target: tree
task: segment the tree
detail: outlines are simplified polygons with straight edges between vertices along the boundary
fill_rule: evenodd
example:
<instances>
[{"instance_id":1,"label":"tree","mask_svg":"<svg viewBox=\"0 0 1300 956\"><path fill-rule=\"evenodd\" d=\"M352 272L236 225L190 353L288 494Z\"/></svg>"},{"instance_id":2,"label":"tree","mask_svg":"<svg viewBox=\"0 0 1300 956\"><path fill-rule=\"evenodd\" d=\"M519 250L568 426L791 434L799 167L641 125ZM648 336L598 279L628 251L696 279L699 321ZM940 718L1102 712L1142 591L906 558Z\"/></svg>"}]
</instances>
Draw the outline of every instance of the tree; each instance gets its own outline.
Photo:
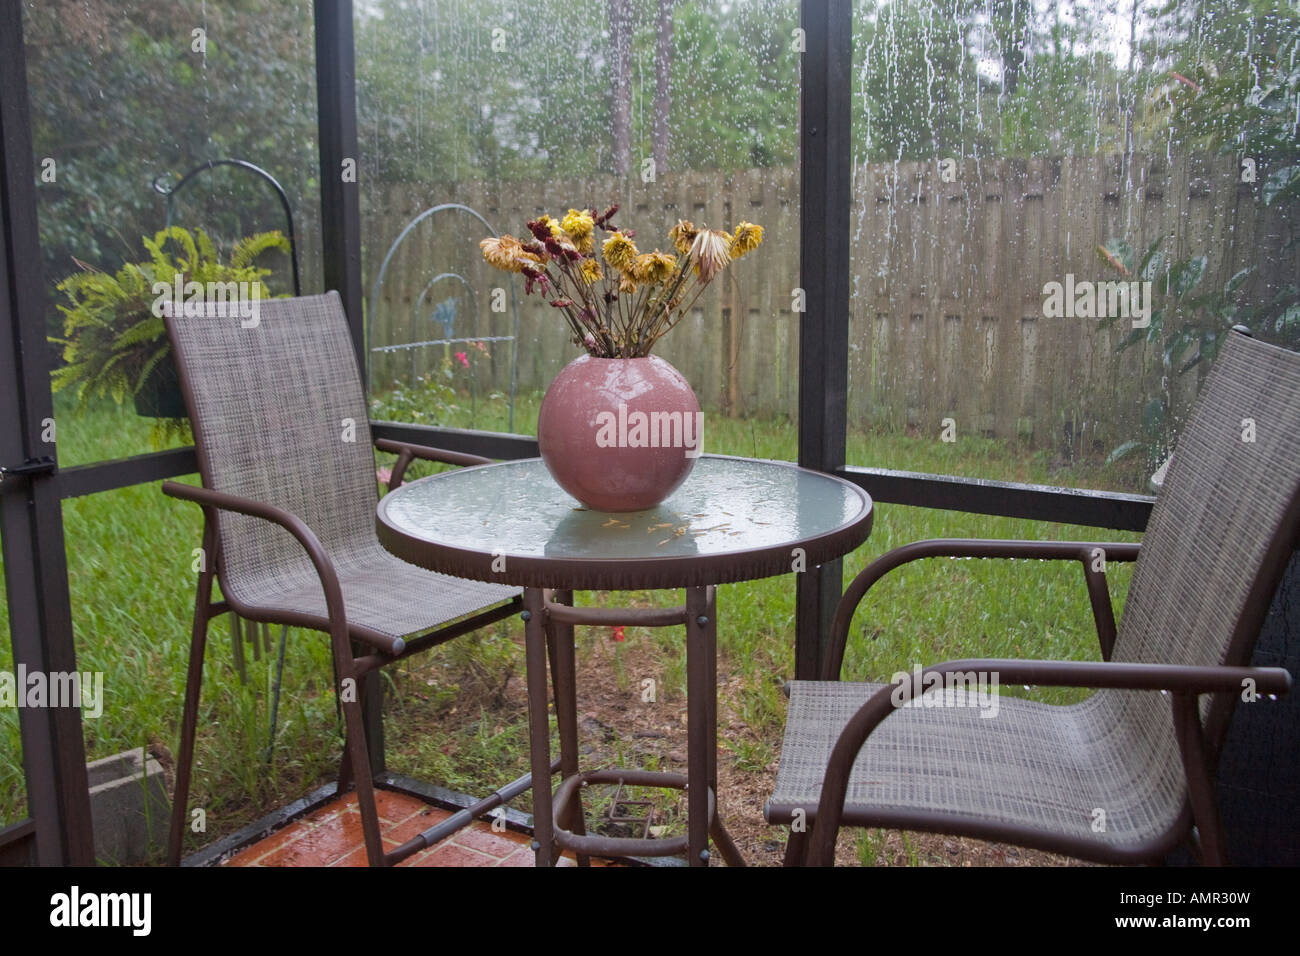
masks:
<instances>
[{"instance_id":1,"label":"tree","mask_svg":"<svg viewBox=\"0 0 1300 956\"><path fill-rule=\"evenodd\" d=\"M150 187L156 176L174 177L206 159L236 156L265 167L284 184L306 233L317 214L317 154L311 11L270 0L244 0L232 5L150 4L134 6L128 18L104 4L51 0L24 7L24 26L34 151L39 171L49 158L53 175L38 185L40 236L47 288L77 270L74 257L111 273L138 253L140 236L156 232L164 223L163 199ZM179 224L202 227L228 243L258 230L284 228L277 204L260 183L223 170L195 184L178 216ZM274 292L287 291L287 269L269 282ZM51 329L59 319L50 300Z\"/></svg>"},{"instance_id":2,"label":"tree","mask_svg":"<svg viewBox=\"0 0 1300 956\"><path fill-rule=\"evenodd\" d=\"M631 51L633 26L631 0L608 0L609 20L611 127L613 162L613 170L616 175L627 176L631 167Z\"/></svg>"},{"instance_id":3,"label":"tree","mask_svg":"<svg viewBox=\"0 0 1300 956\"><path fill-rule=\"evenodd\" d=\"M1300 13L1289 0L1169 0L1157 13L1155 37L1148 44L1148 55L1172 105L1170 118L1171 138L1185 149L1201 147L1236 151L1261 165L1279 169L1300 162L1300 141L1297 137L1296 105L1300 100Z\"/></svg>"},{"instance_id":4,"label":"tree","mask_svg":"<svg viewBox=\"0 0 1300 956\"><path fill-rule=\"evenodd\" d=\"M1013 96L1017 93L1021 71L1024 66L1033 10L1030 0L993 0L991 16L992 27L1001 61L1001 69L1003 90L1006 95Z\"/></svg>"},{"instance_id":5,"label":"tree","mask_svg":"<svg viewBox=\"0 0 1300 956\"><path fill-rule=\"evenodd\" d=\"M657 171L661 173L668 171L670 133L672 56L673 52L673 14L674 0L658 0L658 16L656 36L655 66L654 141L653 155Z\"/></svg>"},{"instance_id":6,"label":"tree","mask_svg":"<svg viewBox=\"0 0 1300 956\"><path fill-rule=\"evenodd\" d=\"M998 127L998 150L1001 154L1022 156L1127 152L1124 136L1126 110L1133 84L1115 66L1109 29L1094 3L1054 4L1050 11L1039 9L1026 16L1022 50L1023 58L1015 72L1014 90L1005 82L995 105Z\"/></svg>"},{"instance_id":7,"label":"tree","mask_svg":"<svg viewBox=\"0 0 1300 956\"><path fill-rule=\"evenodd\" d=\"M855 98L855 144L864 144L866 161L915 159L968 154L987 149L991 131L982 124L980 106L985 81L981 79L967 39L975 24L969 4L958 2L924 4L884 2L862 9L855 18L858 94Z\"/></svg>"}]
</instances>

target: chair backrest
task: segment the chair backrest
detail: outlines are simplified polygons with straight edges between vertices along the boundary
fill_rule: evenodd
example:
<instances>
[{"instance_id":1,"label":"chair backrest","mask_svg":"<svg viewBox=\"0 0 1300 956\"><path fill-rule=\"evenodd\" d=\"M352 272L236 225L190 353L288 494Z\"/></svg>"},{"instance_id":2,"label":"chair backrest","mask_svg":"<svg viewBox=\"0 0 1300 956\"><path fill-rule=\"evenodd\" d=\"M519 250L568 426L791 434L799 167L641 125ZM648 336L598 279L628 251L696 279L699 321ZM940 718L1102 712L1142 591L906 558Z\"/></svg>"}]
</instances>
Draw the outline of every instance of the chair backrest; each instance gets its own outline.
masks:
<instances>
[{"instance_id":1,"label":"chair backrest","mask_svg":"<svg viewBox=\"0 0 1300 956\"><path fill-rule=\"evenodd\" d=\"M165 316L189 413L204 487L275 505L303 519L337 561L360 548L375 546L374 517L378 495L367 407L349 329L339 296L334 291L324 295L260 301L256 319L208 314L202 317ZM217 518L222 589L229 595L241 600L255 582L263 592L268 579L298 580L312 568L300 545L287 532L260 519L225 513Z\"/></svg>"},{"instance_id":2,"label":"chair backrest","mask_svg":"<svg viewBox=\"0 0 1300 956\"><path fill-rule=\"evenodd\" d=\"M1116 660L1193 665L1247 665L1268 607L1294 548L1300 517L1300 355L1232 332L1223 345L1177 442L1175 453L1145 533L1113 653ZM1236 697L1218 694L1202 703L1210 745L1217 753Z\"/></svg>"}]
</instances>

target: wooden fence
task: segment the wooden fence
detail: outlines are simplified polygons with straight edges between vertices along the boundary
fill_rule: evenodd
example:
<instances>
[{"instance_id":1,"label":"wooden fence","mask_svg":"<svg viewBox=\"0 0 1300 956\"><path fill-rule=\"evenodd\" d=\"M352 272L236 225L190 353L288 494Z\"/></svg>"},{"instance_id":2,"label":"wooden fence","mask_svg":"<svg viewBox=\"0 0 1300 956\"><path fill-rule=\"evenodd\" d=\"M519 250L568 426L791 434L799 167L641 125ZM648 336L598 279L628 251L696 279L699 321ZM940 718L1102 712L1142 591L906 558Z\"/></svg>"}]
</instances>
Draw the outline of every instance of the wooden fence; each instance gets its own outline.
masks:
<instances>
[{"instance_id":1,"label":"wooden fence","mask_svg":"<svg viewBox=\"0 0 1300 956\"><path fill-rule=\"evenodd\" d=\"M1050 443L1066 440L1108 446L1134 434L1150 389L1160 387L1161 374L1136 348L1117 355L1116 345L1132 326L1127 320L1103 329L1096 318L1045 318L1043 285L1052 281L1109 281L1120 277L1098 256L1098 246L1115 237L1140 250L1162 235L1170 262L1199 254L1209 258L1202 289L1219 287L1242 267L1258 267L1239 295L1257 301L1298 275L1300 250L1282 251L1292 231L1294 210L1266 210L1257 197L1267 169L1255 183L1242 183L1235 157L1193 155L1171 163L1160 157L1095 156L879 164L855 169L851 246L850 417L855 423L940 432L942 418L953 418L958 431ZM732 414L794 417L797 401L798 176L793 169L755 169L733 174L698 172L663 176L656 184L601 178L571 183L462 184L454 188L373 190L365 196L367 281L398 232L420 211L440 202L460 202L479 210L498 231L519 234L538 212L621 202L617 224L635 229L640 248L668 247L667 230L680 217L718 228L747 218L767 228L766 242L703 296L694 311L656 350L690 379L704 405ZM508 336L513 332L513 313L492 311L491 290L507 284L477 258L482 223L455 211L437 214L413 230L390 263L370 323L371 348L455 336ZM518 383L521 390L542 389L576 353L555 310L519 289ZM371 354L375 389L443 367L444 349L426 348ZM507 387L509 345L494 342L491 358L475 368L482 388ZM1194 374L1166 376L1175 395L1185 400L1198 385Z\"/></svg>"}]
</instances>

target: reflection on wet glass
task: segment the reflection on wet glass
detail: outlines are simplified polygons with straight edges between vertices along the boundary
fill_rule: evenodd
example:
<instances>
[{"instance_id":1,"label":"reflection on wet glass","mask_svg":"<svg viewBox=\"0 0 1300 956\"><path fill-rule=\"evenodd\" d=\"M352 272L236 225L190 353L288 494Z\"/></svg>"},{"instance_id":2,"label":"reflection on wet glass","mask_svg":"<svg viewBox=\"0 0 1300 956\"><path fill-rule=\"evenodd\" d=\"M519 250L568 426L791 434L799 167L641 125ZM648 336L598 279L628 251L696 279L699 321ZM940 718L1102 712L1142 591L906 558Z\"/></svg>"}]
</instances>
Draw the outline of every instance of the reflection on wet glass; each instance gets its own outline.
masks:
<instances>
[{"instance_id":1,"label":"reflection on wet glass","mask_svg":"<svg viewBox=\"0 0 1300 956\"><path fill-rule=\"evenodd\" d=\"M1295 211L1300 189L1300 147L1296 135L1300 73L1294 68L1300 13L1294 3L1227 0L1161 4L1083 0L1061 4L912 2L854 4L852 310L850 361L850 461L859 465L1146 492L1148 477L1166 456L1225 334L1240 322L1260 337L1294 348L1300 346L1300 294L1296 286Z\"/></svg>"},{"instance_id":2,"label":"reflection on wet glass","mask_svg":"<svg viewBox=\"0 0 1300 956\"><path fill-rule=\"evenodd\" d=\"M112 276L127 263L152 263L141 237L152 238L169 223L166 203L152 183L170 184L209 159L240 159L263 168L284 186L293 214L304 292L321 292L319 169L313 14L310 0L217 6L186 3L140 5L96 0L86 3L29 3L22 5L35 168L41 176L36 193L50 335L63 338L64 322L57 305L70 306L69 297L53 288L66 277L100 271ZM148 375L132 375L119 394L79 405L74 385L55 394L59 465L89 464L188 443L188 434L155 413L175 414L174 389L153 389ZM237 240L261 231L288 229L276 194L259 178L226 166L197 176L177 198L169 222L192 232L203 230L214 243L214 258L226 263ZM270 295L288 295L293 287L289 256L276 253L260 257ZM110 319L117 334L148 316L134 294ZM144 400L132 400L137 383L143 383Z\"/></svg>"},{"instance_id":3,"label":"reflection on wet glass","mask_svg":"<svg viewBox=\"0 0 1300 956\"><path fill-rule=\"evenodd\" d=\"M703 456L681 488L663 504L647 511L616 514L585 510L553 482L540 459L510 462L447 473L405 487L382 501L381 510L400 531L445 545L518 556L594 558L646 558L712 554L764 547L829 532L860 516L864 496L837 480L791 467Z\"/></svg>"}]
</instances>

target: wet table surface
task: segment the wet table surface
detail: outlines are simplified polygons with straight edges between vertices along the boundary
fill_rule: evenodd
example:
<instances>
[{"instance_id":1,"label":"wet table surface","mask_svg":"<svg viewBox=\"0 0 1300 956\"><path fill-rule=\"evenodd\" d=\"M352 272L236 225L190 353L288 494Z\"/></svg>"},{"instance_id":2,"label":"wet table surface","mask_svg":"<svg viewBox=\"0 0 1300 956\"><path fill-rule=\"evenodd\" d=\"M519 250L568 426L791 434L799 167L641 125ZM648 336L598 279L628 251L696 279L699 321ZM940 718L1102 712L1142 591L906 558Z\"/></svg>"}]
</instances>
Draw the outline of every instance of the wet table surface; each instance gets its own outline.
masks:
<instances>
[{"instance_id":1,"label":"wet table surface","mask_svg":"<svg viewBox=\"0 0 1300 956\"><path fill-rule=\"evenodd\" d=\"M764 577L812 567L856 548L869 535L873 503L864 491L841 479L784 463L720 456L702 456L682 486L660 506L640 512L614 513L587 510L552 480L539 458L455 470L412 482L383 497L377 515L377 528L384 545L404 559L436 571L500 583L542 587L618 589L695 586Z\"/></svg>"}]
</instances>

